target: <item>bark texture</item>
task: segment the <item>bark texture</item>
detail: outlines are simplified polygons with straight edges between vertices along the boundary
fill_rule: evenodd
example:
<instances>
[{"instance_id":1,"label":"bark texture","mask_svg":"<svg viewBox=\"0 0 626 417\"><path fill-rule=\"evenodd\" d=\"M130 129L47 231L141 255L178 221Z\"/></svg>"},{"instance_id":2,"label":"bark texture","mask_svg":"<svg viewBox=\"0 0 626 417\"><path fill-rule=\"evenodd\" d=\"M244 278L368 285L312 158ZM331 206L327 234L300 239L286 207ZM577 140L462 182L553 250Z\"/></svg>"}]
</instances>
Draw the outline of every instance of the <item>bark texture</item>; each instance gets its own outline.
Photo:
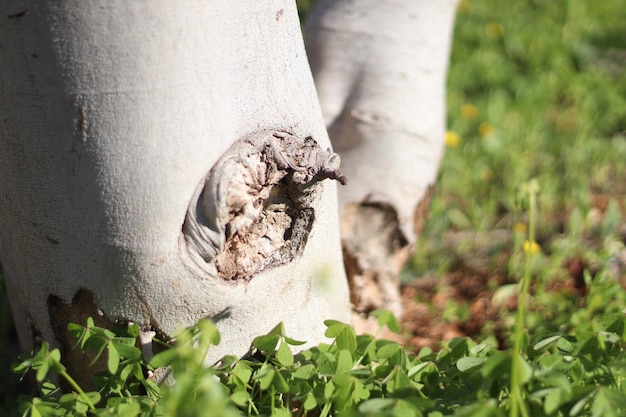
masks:
<instances>
[{"instance_id":1,"label":"bark texture","mask_svg":"<svg viewBox=\"0 0 626 417\"><path fill-rule=\"evenodd\" d=\"M66 346L60 331L68 321L98 312L111 323L130 320L164 336L203 317L215 318L222 333L222 345L211 351L211 360L227 353L244 354L253 338L283 321L290 336L316 343L324 339L323 319L349 320L348 291L341 259L335 185L324 178L342 178L337 170L338 158L326 150L330 147L306 59L295 4L291 1L155 1L28 0L0 3L0 255L23 346L28 347L34 334Z\"/></svg>"},{"instance_id":2,"label":"bark texture","mask_svg":"<svg viewBox=\"0 0 626 417\"><path fill-rule=\"evenodd\" d=\"M404 0L381 1L373 0L319 0L306 25L306 46L326 124L335 150L342 157L342 169L350 181L350 186L339 190L344 256L351 285L352 301L357 312L364 313L376 308L388 308L398 315L402 313L398 290L400 268L408 257L423 219L441 158L445 128L445 86L449 51L456 1Z\"/></svg>"}]
</instances>

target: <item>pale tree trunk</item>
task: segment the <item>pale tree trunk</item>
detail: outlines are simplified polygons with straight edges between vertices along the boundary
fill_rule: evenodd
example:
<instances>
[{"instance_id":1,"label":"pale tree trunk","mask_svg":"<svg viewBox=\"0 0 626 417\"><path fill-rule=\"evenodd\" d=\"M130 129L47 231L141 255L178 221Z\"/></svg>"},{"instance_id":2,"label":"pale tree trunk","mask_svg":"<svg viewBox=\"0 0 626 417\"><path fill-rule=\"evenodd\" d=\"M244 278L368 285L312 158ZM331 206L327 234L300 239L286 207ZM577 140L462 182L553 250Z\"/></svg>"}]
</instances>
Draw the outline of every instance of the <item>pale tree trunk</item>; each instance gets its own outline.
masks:
<instances>
[{"instance_id":1,"label":"pale tree trunk","mask_svg":"<svg viewBox=\"0 0 626 417\"><path fill-rule=\"evenodd\" d=\"M253 337L265 332L282 320L290 336L316 343L323 339L323 319L350 320L348 290L342 265L334 181L324 179L341 179L336 156L326 150L330 147L305 53L293 1L143 1L33 0L0 4L0 254L22 343L28 346L32 337L52 340L65 348L72 344L64 330L68 321L82 322L91 314L101 323L133 321L164 336L203 317L217 318L223 345L211 351L211 358L245 353Z\"/></svg>"},{"instance_id":2,"label":"pale tree trunk","mask_svg":"<svg viewBox=\"0 0 626 417\"><path fill-rule=\"evenodd\" d=\"M306 25L306 46L325 120L334 149L342 157L342 168L351 184L339 190L344 258L351 287L351 299L357 312L364 318L373 309L388 308L398 315L402 313L399 291L399 274L410 253L424 220L440 161L445 130L445 84L456 0L360 0L319 0ZM357 319L357 326L367 325Z\"/></svg>"}]
</instances>

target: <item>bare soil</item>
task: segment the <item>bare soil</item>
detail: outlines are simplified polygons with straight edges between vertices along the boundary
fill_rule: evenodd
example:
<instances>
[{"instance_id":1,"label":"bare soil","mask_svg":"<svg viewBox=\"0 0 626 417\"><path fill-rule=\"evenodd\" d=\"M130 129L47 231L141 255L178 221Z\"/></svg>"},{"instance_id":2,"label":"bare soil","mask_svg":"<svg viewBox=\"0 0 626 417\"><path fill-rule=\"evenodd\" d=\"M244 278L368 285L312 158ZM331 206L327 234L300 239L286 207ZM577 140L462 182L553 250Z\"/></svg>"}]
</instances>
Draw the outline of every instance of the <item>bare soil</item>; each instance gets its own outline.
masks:
<instances>
[{"instance_id":1,"label":"bare soil","mask_svg":"<svg viewBox=\"0 0 626 417\"><path fill-rule=\"evenodd\" d=\"M517 282L516 278L510 277L508 271L508 263L512 254L513 238L509 232L500 230L489 232L467 232L451 233L443 237L444 246L454 259L453 265L448 272L441 276L431 273L416 279L402 288L402 299L404 310L402 321L404 343L410 351L416 351L425 347L437 349L443 341L456 337L476 337L492 335L497 339L500 349L506 346L509 332L511 313L517 309L517 299L514 292L503 298L499 297L494 303L494 292L503 285ZM589 268L581 258L575 257L562 264L563 274L546 283L543 291L565 292L578 297L584 297L587 291L583 277L584 270Z\"/></svg>"}]
</instances>

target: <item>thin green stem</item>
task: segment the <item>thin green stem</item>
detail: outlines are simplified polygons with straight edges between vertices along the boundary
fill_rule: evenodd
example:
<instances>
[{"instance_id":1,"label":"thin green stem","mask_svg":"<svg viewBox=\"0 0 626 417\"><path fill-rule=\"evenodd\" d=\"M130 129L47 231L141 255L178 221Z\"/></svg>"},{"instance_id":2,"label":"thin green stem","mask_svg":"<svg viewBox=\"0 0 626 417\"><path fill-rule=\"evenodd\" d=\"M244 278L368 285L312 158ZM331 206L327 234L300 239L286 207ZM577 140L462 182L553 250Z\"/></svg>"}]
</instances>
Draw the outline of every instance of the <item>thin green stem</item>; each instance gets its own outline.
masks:
<instances>
[{"instance_id":1,"label":"thin green stem","mask_svg":"<svg viewBox=\"0 0 626 417\"><path fill-rule=\"evenodd\" d=\"M330 399L326 401L321 412L320 417L327 417L329 414L332 404L332 399Z\"/></svg>"},{"instance_id":2,"label":"thin green stem","mask_svg":"<svg viewBox=\"0 0 626 417\"><path fill-rule=\"evenodd\" d=\"M65 371L59 371L59 375L64 378L77 393L81 396L88 406L91 412L96 410L94 405L86 394L82 389L70 375Z\"/></svg>"},{"instance_id":3,"label":"thin green stem","mask_svg":"<svg viewBox=\"0 0 626 417\"><path fill-rule=\"evenodd\" d=\"M532 272L532 264L533 258L537 245L535 241L535 229L537 210L537 204L536 199L538 190L538 186L536 180L532 180L527 186L527 190L529 199L529 232L528 241L524 248L526 253L525 271L522 277L520 290L518 298L518 304L514 330L514 339L513 354L511 368L511 394L510 398L511 402L510 417L518 417L521 412L521 416L528 417L528 411L524 402L522 387L523 383L522 366L523 368L523 360L522 356L525 327L526 308L528 300L528 296Z\"/></svg>"}]
</instances>

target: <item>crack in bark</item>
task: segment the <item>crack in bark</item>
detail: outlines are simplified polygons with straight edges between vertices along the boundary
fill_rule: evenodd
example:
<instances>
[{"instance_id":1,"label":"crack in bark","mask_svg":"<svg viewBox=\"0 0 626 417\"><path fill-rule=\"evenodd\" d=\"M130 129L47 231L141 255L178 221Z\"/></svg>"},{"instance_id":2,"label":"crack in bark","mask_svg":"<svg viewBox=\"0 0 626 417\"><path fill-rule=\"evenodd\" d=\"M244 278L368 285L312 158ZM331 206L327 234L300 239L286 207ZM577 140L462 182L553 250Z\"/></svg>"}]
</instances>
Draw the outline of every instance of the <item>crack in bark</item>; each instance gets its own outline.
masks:
<instances>
[{"instance_id":1,"label":"crack in bark","mask_svg":"<svg viewBox=\"0 0 626 417\"><path fill-rule=\"evenodd\" d=\"M266 131L253 134L233 144L212 168L191 202L183 227L183 233L187 247L193 253L197 253L204 262L203 268L225 280L249 280L265 268L287 263L302 253L315 219L315 204L321 191L320 182L325 179L336 179L344 185L347 181L339 169L340 160L338 155L322 149L312 137L300 138L288 132L276 131Z\"/></svg>"},{"instance_id":2,"label":"crack in bark","mask_svg":"<svg viewBox=\"0 0 626 417\"><path fill-rule=\"evenodd\" d=\"M83 288L76 292L70 304L66 304L58 297L50 294L47 301L50 320L55 338L58 343L65 366L69 369L73 377L81 387L91 390L95 388L92 377L95 372L106 370L105 354L94 363L90 364L94 357L94 351L87 351L84 355L79 348L73 349L77 339L72 336L67 327L69 323L85 325L88 317L92 318L96 326L112 329L115 327L115 323L107 318L96 306L92 292L87 289ZM65 391L70 387L62 385Z\"/></svg>"},{"instance_id":3,"label":"crack in bark","mask_svg":"<svg viewBox=\"0 0 626 417\"><path fill-rule=\"evenodd\" d=\"M111 330L117 334L132 323L126 319L120 319L112 320L98 308L92 292L86 288L81 288L74 295L70 303L66 303L59 297L55 295L49 295L47 301L48 312L55 340L60 348L64 364L68 368L69 372L82 388L95 389L93 375L107 369L106 354L102 355L92 364L96 352L90 348L83 354L80 348L75 346L77 340L68 329L68 324L73 323L84 326L88 318L92 318L96 326ZM155 325L150 323L154 321L151 317L144 323L140 323L141 335L139 342L146 359L152 354L158 353L163 350L160 344L154 345L154 352L152 346L146 347L147 340L146 335L150 334L150 341L155 338L166 342L171 338ZM72 388L67 385L65 381L61 380L61 386L68 393ZM150 348L150 355L146 355L146 349Z\"/></svg>"}]
</instances>

